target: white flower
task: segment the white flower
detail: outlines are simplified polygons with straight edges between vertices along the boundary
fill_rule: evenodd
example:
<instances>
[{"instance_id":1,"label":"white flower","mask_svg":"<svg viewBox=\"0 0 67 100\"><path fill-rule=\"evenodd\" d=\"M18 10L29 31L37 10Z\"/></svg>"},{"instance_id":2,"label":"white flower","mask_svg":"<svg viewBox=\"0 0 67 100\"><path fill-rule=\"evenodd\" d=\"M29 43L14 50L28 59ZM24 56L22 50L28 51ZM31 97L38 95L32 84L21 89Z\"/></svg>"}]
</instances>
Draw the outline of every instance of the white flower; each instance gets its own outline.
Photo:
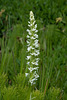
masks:
<instances>
[{"instance_id":1,"label":"white flower","mask_svg":"<svg viewBox=\"0 0 67 100\"><path fill-rule=\"evenodd\" d=\"M34 16L32 11L30 11L30 16Z\"/></svg>"},{"instance_id":2,"label":"white flower","mask_svg":"<svg viewBox=\"0 0 67 100\"><path fill-rule=\"evenodd\" d=\"M31 36L27 35L27 39L28 38Z\"/></svg>"},{"instance_id":3,"label":"white flower","mask_svg":"<svg viewBox=\"0 0 67 100\"><path fill-rule=\"evenodd\" d=\"M35 68L30 67L28 68L30 72L30 73L34 70L38 70L39 67L33 67Z\"/></svg>"},{"instance_id":4,"label":"white flower","mask_svg":"<svg viewBox=\"0 0 67 100\"><path fill-rule=\"evenodd\" d=\"M30 31L29 32L29 33L27 34L32 35Z\"/></svg>"},{"instance_id":5,"label":"white flower","mask_svg":"<svg viewBox=\"0 0 67 100\"><path fill-rule=\"evenodd\" d=\"M29 44L30 42L27 40L26 42Z\"/></svg>"},{"instance_id":6,"label":"white flower","mask_svg":"<svg viewBox=\"0 0 67 100\"><path fill-rule=\"evenodd\" d=\"M30 81L32 87L33 84L36 84L36 82L33 82L36 80L34 79L31 80L30 78L29 83Z\"/></svg>"},{"instance_id":7,"label":"white flower","mask_svg":"<svg viewBox=\"0 0 67 100\"><path fill-rule=\"evenodd\" d=\"M28 68L30 72L30 74L33 70L33 68L31 67L29 68Z\"/></svg>"},{"instance_id":8,"label":"white flower","mask_svg":"<svg viewBox=\"0 0 67 100\"><path fill-rule=\"evenodd\" d=\"M27 59L28 61L31 57L32 56L27 56Z\"/></svg>"},{"instance_id":9,"label":"white flower","mask_svg":"<svg viewBox=\"0 0 67 100\"><path fill-rule=\"evenodd\" d=\"M40 54L38 53L30 53L31 55L38 56Z\"/></svg>"},{"instance_id":10,"label":"white flower","mask_svg":"<svg viewBox=\"0 0 67 100\"><path fill-rule=\"evenodd\" d=\"M34 20L34 15L32 11L30 11L30 20Z\"/></svg>"},{"instance_id":11,"label":"white flower","mask_svg":"<svg viewBox=\"0 0 67 100\"><path fill-rule=\"evenodd\" d=\"M27 29L27 33L28 32L31 30Z\"/></svg>"},{"instance_id":12,"label":"white flower","mask_svg":"<svg viewBox=\"0 0 67 100\"><path fill-rule=\"evenodd\" d=\"M36 34L34 34L35 38L38 38L38 35Z\"/></svg>"},{"instance_id":13,"label":"white flower","mask_svg":"<svg viewBox=\"0 0 67 100\"><path fill-rule=\"evenodd\" d=\"M35 67L34 70L38 70L39 67Z\"/></svg>"},{"instance_id":14,"label":"white flower","mask_svg":"<svg viewBox=\"0 0 67 100\"><path fill-rule=\"evenodd\" d=\"M30 24L30 21L27 22Z\"/></svg>"},{"instance_id":15,"label":"white flower","mask_svg":"<svg viewBox=\"0 0 67 100\"><path fill-rule=\"evenodd\" d=\"M39 61L39 58L36 58L36 61Z\"/></svg>"},{"instance_id":16,"label":"white flower","mask_svg":"<svg viewBox=\"0 0 67 100\"><path fill-rule=\"evenodd\" d=\"M38 31L39 30L35 30L36 34Z\"/></svg>"},{"instance_id":17,"label":"white flower","mask_svg":"<svg viewBox=\"0 0 67 100\"><path fill-rule=\"evenodd\" d=\"M37 23L35 26L35 30L37 27Z\"/></svg>"},{"instance_id":18,"label":"white flower","mask_svg":"<svg viewBox=\"0 0 67 100\"><path fill-rule=\"evenodd\" d=\"M28 53L31 49L34 50L35 48L29 45L26 46L30 46L27 48Z\"/></svg>"},{"instance_id":19,"label":"white flower","mask_svg":"<svg viewBox=\"0 0 67 100\"><path fill-rule=\"evenodd\" d=\"M29 48L30 44L30 39L26 39L28 40L26 41L28 45L27 45Z\"/></svg>"},{"instance_id":20,"label":"white flower","mask_svg":"<svg viewBox=\"0 0 67 100\"><path fill-rule=\"evenodd\" d=\"M33 24L34 25L36 21L34 21Z\"/></svg>"},{"instance_id":21,"label":"white flower","mask_svg":"<svg viewBox=\"0 0 67 100\"><path fill-rule=\"evenodd\" d=\"M36 45L37 43L38 45L38 40L37 39L34 41Z\"/></svg>"},{"instance_id":22,"label":"white flower","mask_svg":"<svg viewBox=\"0 0 67 100\"><path fill-rule=\"evenodd\" d=\"M27 31L30 36L32 34L28 28Z\"/></svg>"},{"instance_id":23,"label":"white flower","mask_svg":"<svg viewBox=\"0 0 67 100\"><path fill-rule=\"evenodd\" d=\"M41 52L37 52L36 55L39 55L40 53Z\"/></svg>"},{"instance_id":24,"label":"white flower","mask_svg":"<svg viewBox=\"0 0 67 100\"><path fill-rule=\"evenodd\" d=\"M31 39L35 39L32 35Z\"/></svg>"},{"instance_id":25,"label":"white flower","mask_svg":"<svg viewBox=\"0 0 67 100\"><path fill-rule=\"evenodd\" d=\"M38 60L35 61L38 63Z\"/></svg>"},{"instance_id":26,"label":"white flower","mask_svg":"<svg viewBox=\"0 0 67 100\"><path fill-rule=\"evenodd\" d=\"M38 62L31 62L32 64L37 65L38 65Z\"/></svg>"},{"instance_id":27,"label":"white flower","mask_svg":"<svg viewBox=\"0 0 67 100\"><path fill-rule=\"evenodd\" d=\"M35 50L36 53L39 53L39 50Z\"/></svg>"},{"instance_id":28,"label":"white flower","mask_svg":"<svg viewBox=\"0 0 67 100\"><path fill-rule=\"evenodd\" d=\"M33 27L32 31L36 31L35 27L34 29Z\"/></svg>"},{"instance_id":29,"label":"white flower","mask_svg":"<svg viewBox=\"0 0 67 100\"><path fill-rule=\"evenodd\" d=\"M39 76L36 71L32 74L35 74L33 76L37 79Z\"/></svg>"},{"instance_id":30,"label":"white flower","mask_svg":"<svg viewBox=\"0 0 67 100\"><path fill-rule=\"evenodd\" d=\"M32 55L34 55L34 53L29 53Z\"/></svg>"},{"instance_id":31,"label":"white flower","mask_svg":"<svg viewBox=\"0 0 67 100\"><path fill-rule=\"evenodd\" d=\"M40 46L37 44L36 43L35 48L38 48Z\"/></svg>"},{"instance_id":32,"label":"white flower","mask_svg":"<svg viewBox=\"0 0 67 100\"><path fill-rule=\"evenodd\" d=\"M30 11L30 21L28 21L28 25L30 29L31 30L27 29L28 34L27 37L27 42L26 40L27 44L27 51L28 55L26 59L27 59L27 61L28 69L29 73L26 73L26 76L30 75L29 76L29 82L32 84L30 85L36 84L36 80L38 79L39 75L37 74L39 66L38 68L38 62L39 60L38 55L40 54L39 49L38 39L38 35L36 33L38 32L37 28L37 24L34 23L36 22L34 16L34 15L32 11Z\"/></svg>"},{"instance_id":33,"label":"white flower","mask_svg":"<svg viewBox=\"0 0 67 100\"><path fill-rule=\"evenodd\" d=\"M31 49L33 50L36 49L32 47Z\"/></svg>"},{"instance_id":34,"label":"white flower","mask_svg":"<svg viewBox=\"0 0 67 100\"><path fill-rule=\"evenodd\" d=\"M32 25L31 23L30 25L28 24L29 27L33 26Z\"/></svg>"},{"instance_id":35,"label":"white flower","mask_svg":"<svg viewBox=\"0 0 67 100\"><path fill-rule=\"evenodd\" d=\"M29 47L30 45L31 44L26 45Z\"/></svg>"},{"instance_id":36,"label":"white flower","mask_svg":"<svg viewBox=\"0 0 67 100\"><path fill-rule=\"evenodd\" d=\"M32 47L33 46L31 46L26 49L29 51L30 51Z\"/></svg>"},{"instance_id":37,"label":"white flower","mask_svg":"<svg viewBox=\"0 0 67 100\"><path fill-rule=\"evenodd\" d=\"M41 53L37 52L37 56L38 55Z\"/></svg>"},{"instance_id":38,"label":"white flower","mask_svg":"<svg viewBox=\"0 0 67 100\"><path fill-rule=\"evenodd\" d=\"M26 78L29 74L30 73L25 73Z\"/></svg>"},{"instance_id":39,"label":"white flower","mask_svg":"<svg viewBox=\"0 0 67 100\"><path fill-rule=\"evenodd\" d=\"M31 25L28 24L29 28Z\"/></svg>"},{"instance_id":40,"label":"white flower","mask_svg":"<svg viewBox=\"0 0 67 100\"><path fill-rule=\"evenodd\" d=\"M29 83L30 81L31 85L35 84L35 82L39 76L36 72L36 71L32 74L34 75L30 78Z\"/></svg>"},{"instance_id":41,"label":"white flower","mask_svg":"<svg viewBox=\"0 0 67 100\"><path fill-rule=\"evenodd\" d=\"M28 21L29 24L28 25L29 27L34 25L36 21L35 20L32 24Z\"/></svg>"},{"instance_id":42,"label":"white flower","mask_svg":"<svg viewBox=\"0 0 67 100\"><path fill-rule=\"evenodd\" d=\"M33 24L28 24L29 27L33 26Z\"/></svg>"},{"instance_id":43,"label":"white flower","mask_svg":"<svg viewBox=\"0 0 67 100\"><path fill-rule=\"evenodd\" d=\"M39 50L35 50L35 52L29 54L36 56L38 56L40 54Z\"/></svg>"},{"instance_id":44,"label":"white flower","mask_svg":"<svg viewBox=\"0 0 67 100\"><path fill-rule=\"evenodd\" d=\"M36 47L34 48L38 48L39 46L40 45L36 43L32 45Z\"/></svg>"},{"instance_id":45,"label":"white flower","mask_svg":"<svg viewBox=\"0 0 67 100\"><path fill-rule=\"evenodd\" d=\"M30 63L31 62L27 62L28 66Z\"/></svg>"}]
</instances>

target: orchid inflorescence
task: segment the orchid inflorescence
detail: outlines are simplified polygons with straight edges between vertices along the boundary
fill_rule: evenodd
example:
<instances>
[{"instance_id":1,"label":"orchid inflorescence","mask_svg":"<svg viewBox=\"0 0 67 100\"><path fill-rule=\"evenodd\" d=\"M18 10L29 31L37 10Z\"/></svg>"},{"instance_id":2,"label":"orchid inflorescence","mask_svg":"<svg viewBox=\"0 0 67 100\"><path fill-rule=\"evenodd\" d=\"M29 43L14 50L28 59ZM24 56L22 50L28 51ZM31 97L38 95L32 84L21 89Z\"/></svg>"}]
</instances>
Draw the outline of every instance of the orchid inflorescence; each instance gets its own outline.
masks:
<instances>
[{"instance_id":1,"label":"orchid inflorescence","mask_svg":"<svg viewBox=\"0 0 67 100\"><path fill-rule=\"evenodd\" d=\"M39 69L38 64L39 60L38 55L40 54L39 49L39 45L38 41L39 43L37 32L38 32L37 28L37 24L34 23L36 23L33 12L31 10L30 13L30 21L28 21L28 25L30 28L31 29L27 29L28 34L27 37L27 42L26 40L27 44L27 52L28 54L26 59L27 61L28 71L29 72L25 73L26 77L29 77L29 83L31 83L31 85L35 84L37 79L38 79L39 75L38 74L38 67Z\"/></svg>"}]
</instances>

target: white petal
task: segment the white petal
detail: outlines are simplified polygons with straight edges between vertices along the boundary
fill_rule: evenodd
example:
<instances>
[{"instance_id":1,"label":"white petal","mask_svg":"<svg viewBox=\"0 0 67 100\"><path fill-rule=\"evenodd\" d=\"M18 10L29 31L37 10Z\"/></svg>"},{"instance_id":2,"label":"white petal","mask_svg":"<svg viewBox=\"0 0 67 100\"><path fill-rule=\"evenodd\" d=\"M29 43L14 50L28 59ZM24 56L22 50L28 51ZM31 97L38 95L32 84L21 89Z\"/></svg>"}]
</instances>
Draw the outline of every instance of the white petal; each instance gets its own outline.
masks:
<instances>
[{"instance_id":1,"label":"white petal","mask_svg":"<svg viewBox=\"0 0 67 100\"><path fill-rule=\"evenodd\" d=\"M37 27L37 23L35 26L35 30Z\"/></svg>"},{"instance_id":2,"label":"white petal","mask_svg":"<svg viewBox=\"0 0 67 100\"><path fill-rule=\"evenodd\" d=\"M30 24L30 21L27 22Z\"/></svg>"},{"instance_id":3,"label":"white petal","mask_svg":"<svg viewBox=\"0 0 67 100\"><path fill-rule=\"evenodd\" d=\"M36 48L31 48L33 50Z\"/></svg>"},{"instance_id":4,"label":"white petal","mask_svg":"<svg viewBox=\"0 0 67 100\"><path fill-rule=\"evenodd\" d=\"M35 30L36 34L38 31L39 30Z\"/></svg>"},{"instance_id":5,"label":"white petal","mask_svg":"<svg viewBox=\"0 0 67 100\"><path fill-rule=\"evenodd\" d=\"M31 55L38 56L38 54L36 53L30 53Z\"/></svg>"},{"instance_id":6,"label":"white petal","mask_svg":"<svg viewBox=\"0 0 67 100\"><path fill-rule=\"evenodd\" d=\"M38 65L38 62L30 62L34 65Z\"/></svg>"},{"instance_id":7,"label":"white petal","mask_svg":"<svg viewBox=\"0 0 67 100\"><path fill-rule=\"evenodd\" d=\"M36 34L34 34L35 38L38 38L38 35Z\"/></svg>"},{"instance_id":8,"label":"white petal","mask_svg":"<svg viewBox=\"0 0 67 100\"><path fill-rule=\"evenodd\" d=\"M34 70L38 70L39 67L33 67L35 68L30 67L28 68L30 72L30 73Z\"/></svg>"},{"instance_id":9,"label":"white petal","mask_svg":"<svg viewBox=\"0 0 67 100\"><path fill-rule=\"evenodd\" d=\"M25 41L29 44L31 42L27 41Z\"/></svg>"},{"instance_id":10,"label":"white petal","mask_svg":"<svg viewBox=\"0 0 67 100\"><path fill-rule=\"evenodd\" d=\"M28 66L30 63L31 62L27 62Z\"/></svg>"},{"instance_id":11,"label":"white petal","mask_svg":"<svg viewBox=\"0 0 67 100\"><path fill-rule=\"evenodd\" d=\"M36 61L39 61L39 58L36 58Z\"/></svg>"},{"instance_id":12,"label":"white petal","mask_svg":"<svg viewBox=\"0 0 67 100\"><path fill-rule=\"evenodd\" d=\"M29 51L30 51L32 47L33 46L31 46L26 49Z\"/></svg>"},{"instance_id":13,"label":"white petal","mask_svg":"<svg viewBox=\"0 0 67 100\"><path fill-rule=\"evenodd\" d=\"M34 21L33 24L34 25L36 21Z\"/></svg>"},{"instance_id":14,"label":"white petal","mask_svg":"<svg viewBox=\"0 0 67 100\"><path fill-rule=\"evenodd\" d=\"M32 56L27 56L27 59L28 61L31 57Z\"/></svg>"},{"instance_id":15,"label":"white petal","mask_svg":"<svg viewBox=\"0 0 67 100\"><path fill-rule=\"evenodd\" d=\"M28 38L31 36L27 35L27 39Z\"/></svg>"},{"instance_id":16,"label":"white petal","mask_svg":"<svg viewBox=\"0 0 67 100\"><path fill-rule=\"evenodd\" d=\"M35 39L32 35L31 39Z\"/></svg>"},{"instance_id":17,"label":"white petal","mask_svg":"<svg viewBox=\"0 0 67 100\"><path fill-rule=\"evenodd\" d=\"M29 27L33 26L33 24L28 24Z\"/></svg>"},{"instance_id":18,"label":"white petal","mask_svg":"<svg viewBox=\"0 0 67 100\"><path fill-rule=\"evenodd\" d=\"M28 28L27 31L30 36L32 34Z\"/></svg>"},{"instance_id":19,"label":"white petal","mask_svg":"<svg viewBox=\"0 0 67 100\"><path fill-rule=\"evenodd\" d=\"M31 30L27 29L27 33L28 32Z\"/></svg>"},{"instance_id":20,"label":"white petal","mask_svg":"<svg viewBox=\"0 0 67 100\"><path fill-rule=\"evenodd\" d=\"M39 46L40 45L36 43L32 45L36 47L34 48L38 48Z\"/></svg>"},{"instance_id":21,"label":"white petal","mask_svg":"<svg viewBox=\"0 0 67 100\"><path fill-rule=\"evenodd\" d=\"M38 42L37 38L34 42L35 42L36 45Z\"/></svg>"},{"instance_id":22,"label":"white petal","mask_svg":"<svg viewBox=\"0 0 67 100\"><path fill-rule=\"evenodd\" d=\"M30 73L25 73L26 78L29 74Z\"/></svg>"}]
</instances>

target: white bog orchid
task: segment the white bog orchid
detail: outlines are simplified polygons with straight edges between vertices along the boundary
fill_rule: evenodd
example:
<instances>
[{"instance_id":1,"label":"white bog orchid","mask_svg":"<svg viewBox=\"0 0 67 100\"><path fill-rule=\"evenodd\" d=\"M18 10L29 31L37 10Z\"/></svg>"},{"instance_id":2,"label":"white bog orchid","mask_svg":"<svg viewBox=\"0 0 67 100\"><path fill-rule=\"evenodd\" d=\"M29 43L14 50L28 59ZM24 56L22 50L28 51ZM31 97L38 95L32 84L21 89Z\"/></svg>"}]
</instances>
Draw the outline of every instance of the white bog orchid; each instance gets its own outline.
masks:
<instances>
[{"instance_id":1,"label":"white bog orchid","mask_svg":"<svg viewBox=\"0 0 67 100\"><path fill-rule=\"evenodd\" d=\"M38 41L39 43L38 36L37 32L38 32L37 28L37 24L34 23L36 23L33 12L31 10L30 13L30 21L28 21L29 30L28 28L27 30L28 34L27 35L27 42L26 40L27 44L27 52L28 54L26 58L27 62L28 69L28 73L25 73L26 77L30 76L29 77L29 82L31 85L31 86L37 83L36 82L36 81L38 78L39 77L38 72L39 66L38 68L39 63L38 65L39 59L38 57L40 53L39 49L39 45Z\"/></svg>"}]
</instances>

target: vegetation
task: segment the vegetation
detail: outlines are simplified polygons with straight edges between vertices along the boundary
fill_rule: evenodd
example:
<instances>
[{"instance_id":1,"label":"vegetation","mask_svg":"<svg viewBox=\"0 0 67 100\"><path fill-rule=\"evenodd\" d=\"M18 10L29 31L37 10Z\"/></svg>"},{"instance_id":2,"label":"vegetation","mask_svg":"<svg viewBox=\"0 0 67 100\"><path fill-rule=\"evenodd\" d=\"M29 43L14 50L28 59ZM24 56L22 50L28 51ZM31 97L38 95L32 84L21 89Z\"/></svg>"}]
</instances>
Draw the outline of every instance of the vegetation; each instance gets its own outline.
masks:
<instances>
[{"instance_id":1,"label":"vegetation","mask_svg":"<svg viewBox=\"0 0 67 100\"><path fill-rule=\"evenodd\" d=\"M25 76L25 74L27 70L26 60L27 52L26 54L27 48L27 42L26 44L27 38L27 31L28 27L29 15L30 11L33 11L38 27L37 28L38 32L40 49L40 53L39 58L40 58L39 63L39 67L38 71L39 77L37 81L35 86L31 87L33 88L32 95L33 100L66 100L67 98L67 74L66 76L67 68L67 0L43 0L0 0L0 100L29 100L30 98L30 92L31 90L29 85L28 84L28 80Z\"/></svg>"}]
</instances>

